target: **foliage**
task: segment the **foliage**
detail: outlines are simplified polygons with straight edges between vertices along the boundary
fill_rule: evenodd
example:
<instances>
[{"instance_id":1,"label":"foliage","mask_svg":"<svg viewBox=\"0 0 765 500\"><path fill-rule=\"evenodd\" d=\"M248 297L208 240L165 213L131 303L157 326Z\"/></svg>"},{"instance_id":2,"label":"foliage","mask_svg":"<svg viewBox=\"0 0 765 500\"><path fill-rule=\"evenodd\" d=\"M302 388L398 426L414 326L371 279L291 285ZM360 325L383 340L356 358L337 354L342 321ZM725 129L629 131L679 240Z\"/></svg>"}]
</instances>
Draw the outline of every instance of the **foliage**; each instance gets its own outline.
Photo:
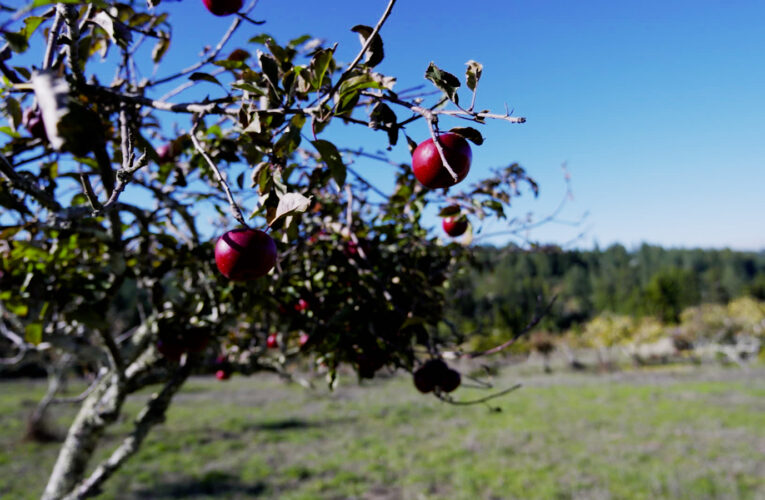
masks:
<instances>
[{"instance_id":1,"label":"foliage","mask_svg":"<svg viewBox=\"0 0 765 500\"><path fill-rule=\"evenodd\" d=\"M765 274L765 254L725 250L669 249L644 245L630 252L619 244L605 249L565 251L548 247L534 247L527 249L511 246L503 248L480 247L474 256L475 267L463 269L449 290L448 297L452 305L450 319L478 337L484 338L508 336L521 329L540 307L540 300L557 295L557 299L550 311L541 321L540 327L553 333L580 328L588 321L604 313L612 313L634 317L654 316L664 322L676 323L681 320L680 313L688 307L703 304L722 304L756 291Z\"/></svg>"}]
</instances>

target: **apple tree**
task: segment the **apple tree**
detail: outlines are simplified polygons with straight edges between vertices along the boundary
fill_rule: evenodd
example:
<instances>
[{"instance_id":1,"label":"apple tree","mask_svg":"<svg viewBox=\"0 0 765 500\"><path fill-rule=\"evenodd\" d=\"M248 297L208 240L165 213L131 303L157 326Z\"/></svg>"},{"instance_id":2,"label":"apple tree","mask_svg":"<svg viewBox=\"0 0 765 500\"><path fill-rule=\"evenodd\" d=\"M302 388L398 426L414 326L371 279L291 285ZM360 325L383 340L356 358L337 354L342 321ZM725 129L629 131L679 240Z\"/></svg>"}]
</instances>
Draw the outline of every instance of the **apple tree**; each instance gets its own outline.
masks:
<instances>
[{"instance_id":1,"label":"apple tree","mask_svg":"<svg viewBox=\"0 0 765 500\"><path fill-rule=\"evenodd\" d=\"M164 71L174 24L158 0L66 2L36 0L15 11L2 8L0 63L3 123L0 156L0 364L7 367L36 362L49 367L53 384L38 410L56 402L62 375L75 369L92 383L75 401L79 406L44 492L44 499L89 497L138 450L147 433L159 422L189 375L211 364L219 379L266 370L290 377L290 361L301 358L315 364L333 385L339 372L349 368L363 379L394 368L414 373L415 388L449 400L461 377L443 361L441 353L458 345L462 335L443 322L445 286L454 270L470 261L468 219L502 218L524 183L535 193L537 186L517 164L496 168L491 177L466 184L474 147L484 141L478 129L490 119L520 124L524 119L474 109L482 65L469 60L463 80L431 63L424 76L437 92L397 91L395 77L375 71L384 56L381 30L396 1L390 0L375 26L357 25L361 47L351 62L337 61L336 47L307 36L287 41L257 33L240 46L232 46L232 36L242 27L262 24L240 0L202 0L211 15L230 16L230 28L198 59L179 72ZM102 463L91 463L107 428L121 416L126 397L147 386L157 386L135 419L134 427ZM370 153L342 140L344 127L362 127L380 131L378 149L413 151L413 162L396 163L385 153ZM459 244L426 225L426 206L438 206L451 235L468 234ZM389 169L393 187L384 189L369 180L364 164ZM448 121L465 124L446 130Z\"/></svg>"}]
</instances>

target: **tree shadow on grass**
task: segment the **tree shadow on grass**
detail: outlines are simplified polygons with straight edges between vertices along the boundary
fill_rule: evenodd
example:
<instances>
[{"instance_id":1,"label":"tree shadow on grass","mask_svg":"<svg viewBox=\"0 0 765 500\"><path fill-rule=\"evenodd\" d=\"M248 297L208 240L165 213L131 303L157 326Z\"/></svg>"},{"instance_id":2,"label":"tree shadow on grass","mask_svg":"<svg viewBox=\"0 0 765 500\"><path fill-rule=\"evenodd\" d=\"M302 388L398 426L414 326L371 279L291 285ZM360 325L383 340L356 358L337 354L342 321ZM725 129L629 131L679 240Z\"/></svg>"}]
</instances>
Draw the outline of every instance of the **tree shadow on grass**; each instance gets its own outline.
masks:
<instances>
[{"instance_id":1,"label":"tree shadow on grass","mask_svg":"<svg viewBox=\"0 0 765 500\"><path fill-rule=\"evenodd\" d=\"M260 481L250 484L242 482L240 478L234 475L219 471L210 471L200 478L179 478L166 482L160 482L133 492L133 499L184 498L194 498L200 496L214 496L222 498L239 497L253 498L266 494L266 484Z\"/></svg>"},{"instance_id":2,"label":"tree shadow on grass","mask_svg":"<svg viewBox=\"0 0 765 500\"><path fill-rule=\"evenodd\" d=\"M321 421L310 421L302 419L292 418L276 420L272 420L255 423L247 427L248 430L261 431L282 431L318 428L349 423L357 419L349 417L329 419Z\"/></svg>"}]
</instances>

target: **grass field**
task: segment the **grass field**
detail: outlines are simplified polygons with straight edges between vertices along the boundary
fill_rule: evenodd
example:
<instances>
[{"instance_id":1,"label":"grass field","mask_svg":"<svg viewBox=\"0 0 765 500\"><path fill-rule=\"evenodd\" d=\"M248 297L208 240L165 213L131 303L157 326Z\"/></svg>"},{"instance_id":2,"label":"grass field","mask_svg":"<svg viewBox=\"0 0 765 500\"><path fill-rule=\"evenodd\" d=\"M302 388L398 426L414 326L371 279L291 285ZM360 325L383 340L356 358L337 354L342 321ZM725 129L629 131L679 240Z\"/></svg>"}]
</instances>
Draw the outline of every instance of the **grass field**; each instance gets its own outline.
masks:
<instances>
[{"instance_id":1,"label":"grass field","mask_svg":"<svg viewBox=\"0 0 765 500\"><path fill-rule=\"evenodd\" d=\"M492 411L485 405L457 407L417 393L406 376L376 381L362 388L350 379L335 392L306 390L268 376L236 377L224 384L210 378L194 378L179 395L166 421L151 434L141 451L108 483L102 498L134 499L221 498L337 499L652 499L656 498L711 499L765 499L765 366L746 370L691 367L597 375L558 373L546 377L523 367L507 369L495 380L498 388L521 382L524 387L492 403L503 411ZM45 387L38 382L0 383L0 499L39 498L58 447L22 441L24 417ZM132 398L127 405L130 414L108 436L110 447L117 444L117 432L126 430L145 393ZM455 395L462 399L486 395L486 390L460 389ZM57 426L63 429L73 409L58 412Z\"/></svg>"}]
</instances>

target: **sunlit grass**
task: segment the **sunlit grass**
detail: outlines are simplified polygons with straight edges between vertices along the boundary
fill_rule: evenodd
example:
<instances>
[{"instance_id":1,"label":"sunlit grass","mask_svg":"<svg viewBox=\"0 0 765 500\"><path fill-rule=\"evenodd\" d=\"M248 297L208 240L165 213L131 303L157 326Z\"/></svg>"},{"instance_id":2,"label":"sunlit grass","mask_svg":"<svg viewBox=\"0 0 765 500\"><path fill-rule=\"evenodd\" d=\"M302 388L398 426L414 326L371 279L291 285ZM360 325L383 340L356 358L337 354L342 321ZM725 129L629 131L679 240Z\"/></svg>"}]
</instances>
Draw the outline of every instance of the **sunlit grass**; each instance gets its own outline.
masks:
<instances>
[{"instance_id":1,"label":"sunlit grass","mask_svg":"<svg viewBox=\"0 0 765 500\"><path fill-rule=\"evenodd\" d=\"M103 498L272 498L295 499L330 498L420 499L593 498L765 498L765 370L724 370L700 368L681 372L659 371L598 375L560 373L547 377L528 374L528 369L506 369L496 382L503 387L519 381L526 386L491 404L502 409L499 413L485 406L455 407L417 393L406 376L372 383L360 388L351 379L332 394L321 388L313 393L268 377L234 378L227 383L201 378L192 380L173 406L165 423L152 433L137 456L107 484ZM0 498L38 498L56 452L56 446L20 442L25 414L44 389L41 384L3 383L0 399ZM130 416L107 435L111 446L117 445L119 432L130 428ZM132 416L139 408L146 394L131 399L126 407ZM461 389L455 395L465 398L484 394L476 389ZM68 410L58 424L73 414Z\"/></svg>"}]
</instances>

